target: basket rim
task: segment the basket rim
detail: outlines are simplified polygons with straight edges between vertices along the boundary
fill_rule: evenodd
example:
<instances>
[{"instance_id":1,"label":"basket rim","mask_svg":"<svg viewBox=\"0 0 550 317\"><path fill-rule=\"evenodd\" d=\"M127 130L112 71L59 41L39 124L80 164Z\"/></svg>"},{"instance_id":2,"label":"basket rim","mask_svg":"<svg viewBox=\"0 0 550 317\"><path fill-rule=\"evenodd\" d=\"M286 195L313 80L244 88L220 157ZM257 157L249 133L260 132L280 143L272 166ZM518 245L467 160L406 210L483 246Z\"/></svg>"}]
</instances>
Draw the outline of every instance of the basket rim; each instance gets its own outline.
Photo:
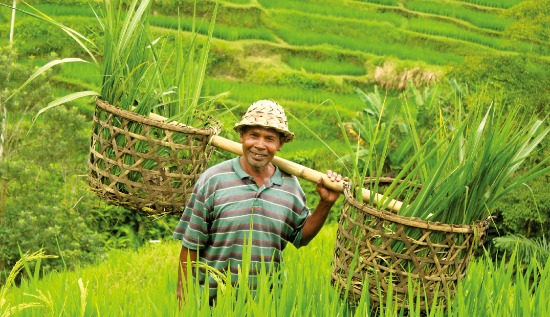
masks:
<instances>
[{"instance_id":1,"label":"basket rim","mask_svg":"<svg viewBox=\"0 0 550 317\"><path fill-rule=\"evenodd\" d=\"M197 128L191 127L175 121L168 122L155 119L117 107L100 98L96 98L96 106L106 111L121 117L140 123L157 127L162 129L191 134L196 134L210 136L216 135L219 131L219 127Z\"/></svg>"},{"instance_id":2,"label":"basket rim","mask_svg":"<svg viewBox=\"0 0 550 317\"><path fill-rule=\"evenodd\" d=\"M355 199L351 193L351 187L348 182L344 187L345 202L360 210L368 213L369 215L393 222L408 226L415 227L422 229L445 232L456 233L471 233L483 231L488 227L488 222L491 216L472 225L462 224L449 224L441 222L426 221L416 217L409 217L400 215L384 210L377 209L373 206L362 203Z\"/></svg>"}]
</instances>

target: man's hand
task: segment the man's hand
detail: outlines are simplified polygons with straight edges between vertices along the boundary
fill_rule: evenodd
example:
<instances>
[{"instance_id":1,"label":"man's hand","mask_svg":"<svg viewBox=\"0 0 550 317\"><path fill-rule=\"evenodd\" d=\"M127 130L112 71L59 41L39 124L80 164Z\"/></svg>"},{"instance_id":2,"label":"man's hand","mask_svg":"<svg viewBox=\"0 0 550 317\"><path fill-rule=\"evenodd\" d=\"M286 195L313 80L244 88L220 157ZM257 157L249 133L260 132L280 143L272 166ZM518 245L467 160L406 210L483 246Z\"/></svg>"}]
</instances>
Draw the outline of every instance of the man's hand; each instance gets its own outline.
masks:
<instances>
[{"instance_id":1,"label":"man's hand","mask_svg":"<svg viewBox=\"0 0 550 317\"><path fill-rule=\"evenodd\" d=\"M321 201L332 204L339 198L340 192L331 190L325 186L323 177L317 183L316 190L320 197ZM342 178L342 175L339 174L330 170L327 170L326 174L329 180L337 182L343 181L347 182L349 177Z\"/></svg>"},{"instance_id":2,"label":"man's hand","mask_svg":"<svg viewBox=\"0 0 550 317\"><path fill-rule=\"evenodd\" d=\"M302 235L301 246L305 246L317 235L327 218L331 208L340 195L340 192L332 190L324 186L325 180L322 178L318 181L316 189L321 199L314 211L307 219L302 230ZM339 174L328 169L326 176L327 175L328 180L336 182L347 181L347 177L344 178Z\"/></svg>"}]
</instances>

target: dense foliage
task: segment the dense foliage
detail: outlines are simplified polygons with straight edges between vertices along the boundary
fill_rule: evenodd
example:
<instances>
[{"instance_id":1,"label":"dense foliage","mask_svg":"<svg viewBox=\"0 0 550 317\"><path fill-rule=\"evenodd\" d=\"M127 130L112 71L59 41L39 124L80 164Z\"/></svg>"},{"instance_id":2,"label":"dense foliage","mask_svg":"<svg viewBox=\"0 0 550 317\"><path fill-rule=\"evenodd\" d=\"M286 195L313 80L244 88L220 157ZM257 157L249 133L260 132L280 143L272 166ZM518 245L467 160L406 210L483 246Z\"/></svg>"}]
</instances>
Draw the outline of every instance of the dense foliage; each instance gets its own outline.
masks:
<instances>
[{"instance_id":1,"label":"dense foliage","mask_svg":"<svg viewBox=\"0 0 550 317\"><path fill-rule=\"evenodd\" d=\"M548 17L548 1L467 1L486 7L479 15L467 6L449 9L429 1L395 1L391 0L336 2L331 0L319 1L221 1L212 45L204 91L212 95L230 90L230 95L219 102L235 109L226 120L223 135L234 138L231 127L235 120L252 101L267 97L274 98L289 109L290 125L301 140L284 146L282 156L318 170L342 168L317 137L328 143L340 156L342 140L335 118L324 102L331 99L347 120L366 120L367 108L354 88L370 93L378 85L380 99L415 94L408 83L413 80L423 98L429 98L424 88L452 76L469 87L472 99L486 98L486 105L493 99L506 100L510 106L520 106L525 114L548 115L550 79L547 30L538 28ZM4 161L0 167L0 269L9 267L19 255L18 244L23 249L44 246L48 253L65 256L48 262L51 267L72 266L92 260L94 253L99 259L107 248L134 247L148 240L168 237L176 217L155 220L124 209L105 205L86 190L85 167L92 103L82 103L77 111L73 104L39 118L29 131L36 106L44 106L52 92L55 96L66 94L60 87L73 91L97 85L98 76L68 66L30 86L5 104L9 115L18 113L23 120L4 152ZM0 104L31 72L32 66L57 56L83 56L83 51L55 27L18 13L16 21L16 46L21 56L20 63L3 50L0 80L6 83L1 91ZM542 177L506 197L496 208L495 235L510 233L539 237L548 231L550 214L548 177ZM87 1L36 0L30 2L85 35L100 42L101 33ZM172 38L178 13L189 22L193 12L193 1L184 0L172 1L156 0L153 5L150 23L157 34ZM408 148L395 148L384 170L393 176L407 155ZM0 11L0 45L8 42L10 12L2 7ZM418 105L417 119L425 135L431 124L429 104ZM196 11L207 19L213 7L213 1L200 1ZM534 164L548 155L548 143L544 143L532 159ZM301 32L311 25L324 33ZM207 31L207 23L203 21L198 27L204 35ZM226 153L217 153L213 161L228 157ZM314 193L314 186L302 184L308 193ZM405 131L395 138L409 138ZM2 0L0 3L11 5L12 0ZM446 101L438 96L431 102ZM366 17L373 21L358 22ZM338 211L330 215L336 220ZM506 19L498 18L507 12ZM423 100L411 97L416 102Z\"/></svg>"},{"instance_id":2,"label":"dense foliage","mask_svg":"<svg viewBox=\"0 0 550 317\"><path fill-rule=\"evenodd\" d=\"M114 316L325 316L448 316L539 316L548 317L548 295L550 279L550 262L537 262L533 256L526 259L526 270L516 275L512 274L522 265L515 256L510 262L494 261L487 257L481 257L472 262L464 280L460 283L451 305L447 308L436 304L423 311L414 303L407 311L389 295L378 309L373 308L368 299L369 293L365 292L355 307L340 298L339 290L331 284L333 245L336 226L330 225L322 229L319 236L306 247L298 249L290 247L285 250L281 272L269 280L262 274L260 284L273 287L264 287L254 296L247 288L244 274L238 285L228 285L220 291L217 305L211 308L208 304L208 296L194 283L189 290L189 299L178 312L175 290L177 255L179 246L176 241L146 245L137 252L122 250L113 251L107 259L97 266L78 268L73 271L48 274L42 279L25 279L19 287L0 287L0 314L17 305L36 303L35 307L23 309L15 316L44 316L53 315L86 316L91 315ZM36 266L36 261L26 263L32 272Z\"/></svg>"},{"instance_id":3,"label":"dense foliage","mask_svg":"<svg viewBox=\"0 0 550 317\"><path fill-rule=\"evenodd\" d=\"M136 247L149 240L165 237L177 219L162 219L158 221L125 209L108 206L102 202L87 189L86 178L86 161L88 153L90 118L81 114L78 108L72 107L53 109L32 121L37 109L52 99L51 73L32 82L28 88L4 102L33 71L29 66L17 63L15 52L2 47L0 77L6 85L0 94L0 105L6 108L6 130L3 134L3 154L0 158L0 251L0 281L4 280L4 270L12 267L23 251L43 248L47 253L60 256L47 262L46 269L74 268L79 265L89 264L101 258L109 248Z\"/></svg>"}]
</instances>

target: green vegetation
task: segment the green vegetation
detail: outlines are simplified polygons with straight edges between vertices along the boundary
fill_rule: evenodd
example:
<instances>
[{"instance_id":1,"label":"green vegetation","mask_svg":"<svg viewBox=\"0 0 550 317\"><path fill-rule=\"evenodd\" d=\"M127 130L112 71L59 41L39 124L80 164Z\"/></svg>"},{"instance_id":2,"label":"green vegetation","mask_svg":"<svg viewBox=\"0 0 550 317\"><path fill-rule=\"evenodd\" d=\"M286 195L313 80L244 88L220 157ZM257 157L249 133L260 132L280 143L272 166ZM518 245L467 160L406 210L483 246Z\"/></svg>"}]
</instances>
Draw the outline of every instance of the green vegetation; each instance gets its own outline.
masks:
<instances>
[{"instance_id":1,"label":"green vegetation","mask_svg":"<svg viewBox=\"0 0 550 317\"><path fill-rule=\"evenodd\" d=\"M447 86L437 86L421 91L411 85L397 100L388 100L382 97L376 89L374 93L362 94L366 109L362 116L350 123L340 125L346 137L349 161L354 170L347 171L356 189L357 199L362 200L361 190L365 177L381 176L396 173L395 180L384 192L385 198L402 200L405 206L399 211L401 215L450 224L472 224L487 218L497 203L511 191L527 181L550 172L548 165L550 158L544 158L536 164L524 167L524 163L541 144L550 130L543 121L532 117L524 118L519 108L502 104L497 100L490 106L480 104L478 100L471 100L465 90L454 82ZM345 130L346 125L358 142L350 143ZM368 185L377 193L378 179ZM521 175L516 174L524 169Z\"/></svg>"},{"instance_id":2,"label":"green vegetation","mask_svg":"<svg viewBox=\"0 0 550 317\"><path fill-rule=\"evenodd\" d=\"M463 1L458 1L461 2L470 3L489 7L500 8L510 8L522 2L522 0L461 0Z\"/></svg>"},{"instance_id":3,"label":"green vegetation","mask_svg":"<svg viewBox=\"0 0 550 317\"><path fill-rule=\"evenodd\" d=\"M94 315L117 316L121 315L174 316L178 314L175 292L177 253L179 246L176 242L163 243L150 243L137 252L113 251L101 265L78 269L74 271L48 274L41 280L24 279L19 287L6 290L4 306L35 302L40 307L26 308L14 316L36 316L65 314L72 316ZM350 306L340 299L338 291L330 284L331 264L336 226L332 225L323 229L318 237L308 246L299 250L291 247L284 251L285 262L274 280L267 280L259 285L274 286L271 290L263 288L258 291L255 297L243 286L227 285L213 308L209 307L202 292L194 285L189 291L193 299L186 302L181 310L187 315L200 316L255 316L259 315L276 316L366 316L377 313L375 309L371 309L366 292L356 306ZM452 305L446 309L438 306L430 307L426 314L432 316L548 316L547 299L550 280L549 263L539 263L532 257L528 262L527 269L516 275L512 274L520 265L513 256L511 263L495 262L483 256L472 263L464 281L460 283ZM382 316L424 316L414 305L407 311L389 299L377 312ZM44 302L32 297L43 295ZM34 262L26 263L31 269Z\"/></svg>"},{"instance_id":4,"label":"green vegetation","mask_svg":"<svg viewBox=\"0 0 550 317\"><path fill-rule=\"evenodd\" d=\"M454 38L487 46L498 49L503 49L501 42L501 40L494 36L481 34L478 32L467 30L456 25L445 21L432 21L421 18L413 18L408 21L407 27L411 30L417 32Z\"/></svg>"},{"instance_id":5,"label":"green vegetation","mask_svg":"<svg viewBox=\"0 0 550 317\"><path fill-rule=\"evenodd\" d=\"M498 18L498 12L488 12L475 10L461 5L454 1L447 1L444 6L433 1L419 0L415 0L413 1L408 1L406 7L412 10L422 12L459 19L473 24L479 27L501 31L505 29L512 21L510 18Z\"/></svg>"},{"instance_id":6,"label":"green vegetation","mask_svg":"<svg viewBox=\"0 0 550 317\"><path fill-rule=\"evenodd\" d=\"M297 140L284 146L281 156L321 171L328 168L345 171L342 159L347 152L342 130L331 106L332 102L345 122L363 120L368 109L362 99L377 89L379 97L392 104L401 93L421 95L430 88L438 89L453 77L468 91L468 104L490 105L494 100L518 108L522 115L542 118L549 113L550 55L547 30L541 27L548 19L548 1L508 0L425 1L372 0L368 1L219 1L202 93L204 97L227 93L215 101L215 108L231 108L230 114L219 119L223 122L222 136L237 138L231 127L252 101L269 97L284 106ZM21 255L18 251L43 249L59 258L43 260L41 267L44 272L75 270L67 273L46 275L44 281L29 281L27 272L19 288L8 292L8 304L32 302L23 292L37 295L36 290L52 293L54 314L80 315L82 289L87 289L85 312L92 315L98 308L102 315L119 314L119 305L130 315L144 312L153 315L174 314L175 245L168 243L148 247L136 253L107 252L119 248L135 249L152 239L168 240L178 214L155 219L122 208L105 205L87 189L85 178L93 100L74 101L32 122L35 113L56 98L80 90L100 90L102 83L101 72L90 64L67 63L41 76L8 102L4 101L36 68L58 58L89 56L57 26L17 13L14 46L20 58L3 50L0 77L5 85L0 93L0 106L7 109L8 126L0 166L0 242L0 281L7 279L7 273ZM547 311L548 263L508 265L483 258L473 262L448 315L544 315ZM319 239L312 249L286 251L287 275L279 307L264 298L265 307L251 300L246 311L269 311L324 315L350 315L353 310L337 298L337 291L328 284L335 228L330 234ZM542 241L550 223L548 177L541 177L515 189L494 207L495 220L490 235L517 234ZM153 1L149 21L153 38L162 37L167 48L172 48L177 35L178 10L185 40L192 39L193 1ZM36 1L38 8L95 42L103 45L101 28L86 1ZM197 50L203 47L214 6L214 1L198 1ZM384 167L385 175L398 175L408 152L406 147L389 152L390 159ZM0 45L7 45L11 10L0 5ZM549 157L547 140L536 148L524 167L529 168ZM419 136L431 134L428 109L418 107ZM243 313L229 302L214 311ZM315 198L313 184L302 183L310 201ZM112 257L106 268L85 266ZM42 315L51 308L27 309L28 315ZM218 151L211 164L232 156ZM442 105L445 116L454 110L452 103ZM385 315L400 314L399 308L390 306ZM500 257L490 238L485 246ZM360 316L367 309L365 300L356 311ZM338 204L331 215L331 221L338 219ZM0 4L11 5L11 0L0 0ZM418 92L409 90L411 80ZM126 304L140 301L141 307ZM405 133L394 138L410 138ZM434 316L445 314L434 309Z\"/></svg>"},{"instance_id":7,"label":"green vegetation","mask_svg":"<svg viewBox=\"0 0 550 317\"><path fill-rule=\"evenodd\" d=\"M269 41L275 41L275 38L270 29L264 28L251 28L227 25L218 23L214 31L214 36L217 38L230 41L234 41L246 39L257 39ZM149 20L152 26L170 29L178 29L178 17L152 16ZM184 20L180 25L181 29L187 31L191 31L193 27L191 21ZM204 33L207 26L199 25L198 32Z\"/></svg>"},{"instance_id":8,"label":"green vegetation","mask_svg":"<svg viewBox=\"0 0 550 317\"><path fill-rule=\"evenodd\" d=\"M293 68L298 69L302 68L309 72L333 75L346 75L359 76L365 74L365 69L357 65L349 63L334 61L330 61L314 60L305 58L297 57L289 57L287 64Z\"/></svg>"}]
</instances>

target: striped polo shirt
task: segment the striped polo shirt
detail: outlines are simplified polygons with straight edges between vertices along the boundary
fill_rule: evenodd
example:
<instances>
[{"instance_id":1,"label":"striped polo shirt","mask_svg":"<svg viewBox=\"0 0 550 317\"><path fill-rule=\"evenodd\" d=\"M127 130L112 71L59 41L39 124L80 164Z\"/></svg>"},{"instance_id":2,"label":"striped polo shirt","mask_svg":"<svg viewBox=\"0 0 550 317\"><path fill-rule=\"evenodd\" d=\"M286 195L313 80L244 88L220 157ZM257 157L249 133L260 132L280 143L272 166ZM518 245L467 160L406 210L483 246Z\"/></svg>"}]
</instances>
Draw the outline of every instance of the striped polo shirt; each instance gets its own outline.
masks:
<instances>
[{"instance_id":1,"label":"striped polo shirt","mask_svg":"<svg viewBox=\"0 0 550 317\"><path fill-rule=\"evenodd\" d=\"M239 267L243 267L242 263L245 240L251 247L246 254L250 258L249 285L252 290L256 288L256 278L263 259L267 270L277 267L281 260L281 253L289 241L299 248L301 237L301 230L310 211L306 204L305 195L296 177L283 172L278 168L269 180L259 188L253 178L243 171L238 157L213 166L205 171L198 180L172 237L182 240L182 246L198 251L200 261L223 272L230 270L233 283L237 281ZM215 298L217 283L210 276L209 281L211 299ZM199 273L199 284L204 285L205 279L204 271Z\"/></svg>"}]
</instances>

